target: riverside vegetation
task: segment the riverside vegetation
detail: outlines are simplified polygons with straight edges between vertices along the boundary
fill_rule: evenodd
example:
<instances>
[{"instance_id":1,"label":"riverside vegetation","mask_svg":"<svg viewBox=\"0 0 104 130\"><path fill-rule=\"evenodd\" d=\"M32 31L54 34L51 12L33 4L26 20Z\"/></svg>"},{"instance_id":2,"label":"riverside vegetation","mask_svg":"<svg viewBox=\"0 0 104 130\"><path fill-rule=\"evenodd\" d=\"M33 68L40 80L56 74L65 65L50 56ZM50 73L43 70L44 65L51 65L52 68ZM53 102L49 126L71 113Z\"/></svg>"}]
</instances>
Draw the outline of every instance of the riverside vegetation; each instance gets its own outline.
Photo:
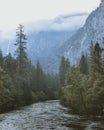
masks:
<instances>
[{"instance_id":1,"label":"riverside vegetation","mask_svg":"<svg viewBox=\"0 0 104 130\"><path fill-rule=\"evenodd\" d=\"M70 66L68 70L67 71L63 68L65 68L65 62L63 62L62 61L66 61L62 59L60 67L60 75L59 73L60 78L60 82L62 87L61 92L61 103L66 106L70 108L72 108L73 111L80 114L95 115L100 115L100 116L104 115L104 50L103 46L101 48L99 43L95 43L97 44L91 44L90 50L90 54L82 54L82 56L79 63L76 65ZM103 44L104 46L104 37L103 39L102 46ZM62 72L63 70L64 72L64 73Z\"/></svg>"},{"instance_id":2,"label":"riverside vegetation","mask_svg":"<svg viewBox=\"0 0 104 130\"><path fill-rule=\"evenodd\" d=\"M24 33L24 27L23 25L19 25L19 26L16 33L16 42L15 44L16 48L14 56L13 57L10 53L6 56L2 56L2 51L0 51L0 113L19 108L19 107L27 105L38 101L42 101L51 99L55 99L60 98L62 104L70 108L75 112L80 113L78 114L97 115L103 115L104 113L104 48L100 46L99 42L93 45L92 43L90 49L90 54L86 55L83 53L81 58L78 64L71 66L69 60L62 57L59 69L59 75L48 74L44 73L39 62L40 61L37 61L37 65L33 66L28 58L26 51L26 47L27 41L26 35ZM103 39L103 46L104 44L104 37Z\"/></svg>"},{"instance_id":3,"label":"riverside vegetation","mask_svg":"<svg viewBox=\"0 0 104 130\"><path fill-rule=\"evenodd\" d=\"M4 57L2 54L2 51L0 51L0 113L15 109L19 108L21 106L27 105L33 103L33 102L42 101L49 99L56 99L58 94L57 93L59 88L58 87L58 77L57 75L45 74L42 69L40 64L38 60L37 63L36 67L32 65L30 60L28 59L26 51L26 47L27 39L25 34L24 33L24 27L23 25L19 25L18 29L17 27L16 38L16 42L15 44L16 48L14 56L13 56L9 53L8 55Z\"/></svg>"}]
</instances>

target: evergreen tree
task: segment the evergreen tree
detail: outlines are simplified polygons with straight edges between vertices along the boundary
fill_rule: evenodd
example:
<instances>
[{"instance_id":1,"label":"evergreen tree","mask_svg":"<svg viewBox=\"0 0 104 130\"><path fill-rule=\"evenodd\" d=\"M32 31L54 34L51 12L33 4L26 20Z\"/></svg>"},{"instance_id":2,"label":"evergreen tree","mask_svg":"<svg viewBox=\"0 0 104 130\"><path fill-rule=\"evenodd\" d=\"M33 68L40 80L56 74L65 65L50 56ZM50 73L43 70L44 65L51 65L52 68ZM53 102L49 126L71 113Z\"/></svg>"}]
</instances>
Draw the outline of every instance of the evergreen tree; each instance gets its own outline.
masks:
<instances>
[{"instance_id":1,"label":"evergreen tree","mask_svg":"<svg viewBox=\"0 0 104 130\"><path fill-rule=\"evenodd\" d=\"M70 63L68 57L66 60L66 74L67 72L68 71L70 67Z\"/></svg>"},{"instance_id":2,"label":"evergreen tree","mask_svg":"<svg viewBox=\"0 0 104 130\"><path fill-rule=\"evenodd\" d=\"M61 60L59 68L59 75L60 85L63 86L65 85L65 80L66 74L68 70L70 67L70 63L68 57L66 60L64 56L63 57L62 55Z\"/></svg>"},{"instance_id":3,"label":"evergreen tree","mask_svg":"<svg viewBox=\"0 0 104 130\"><path fill-rule=\"evenodd\" d=\"M13 76L13 75L16 71L16 66L15 59L11 56L10 52L5 58L4 56L4 68L7 73L11 76Z\"/></svg>"},{"instance_id":4,"label":"evergreen tree","mask_svg":"<svg viewBox=\"0 0 104 130\"><path fill-rule=\"evenodd\" d=\"M104 114L103 109L104 111L104 97L103 99L104 91L104 76L102 64L102 53L103 49L100 47L98 43L94 44L96 45L91 44L90 51L89 63L90 65L90 74L86 75L88 71L86 73L86 68L88 61L87 63L87 59L83 54L80 61L80 66L75 66L71 67L69 72L67 73L66 78L66 85L62 90L61 100L63 104L71 108L76 112L82 114L100 115Z\"/></svg>"},{"instance_id":5,"label":"evergreen tree","mask_svg":"<svg viewBox=\"0 0 104 130\"><path fill-rule=\"evenodd\" d=\"M24 26L20 24L17 30L16 35L17 37L15 45L17 47L16 51L17 61L17 71L21 74L22 74L26 71L24 70L26 67L27 61L26 46L26 41L27 39L25 34L24 33Z\"/></svg>"},{"instance_id":6,"label":"evergreen tree","mask_svg":"<svg viewBox=\"0 0 104 130\"><path fill-rule=\"evenodd\" d=\"M99 47L99 43L96 43L95 46L91 45L90 54L90 73L93 77L96 73L100 73L101 75L102 71L102 51L100 45Z\"/></svg>"},{"instance_id":7,"label":"evergreen tree","mask_svg":"<svg viewBox=\"0 0 104 130\"><path fill-rule=\"evenodd\" d=\"M27 39L25 34L24 33L24 26L20 24L17 30L16 35L17 37L15 45L17 48L15 53L16 55L16 63L17 61L16 69L17 73L15 75L14 80L14 84L16 84L16 88L18 89L18 99L17 97L18 101L16 102L18 102L22 105L31 103L31 95L30 80L30 76L29 72L30 72L32 71L28 69L30 69L29 63L26 52L26 41ZM21 99L22 97L22 101L20 101Z\"/></svg>"},{"instance_id":8,"label":"evergreen tree","mask_svg":"<svg viewBox=\"0 0 104 130\"><path fill-rule=\"evenodd\" d=\"M65 85L65 80L66 68L66 64L65 57L63 55L61 58L61 61L59 69L59 73L60 85L63 86Z\"/></svg>"},{"instance_id":9,"label":"evergreen tree","mask_svg":"<svg viewBox=\"0 0 104 130\"><path fill-rule=\"evenodd\" d=\"M87 55L86 57L83 53L80 61L80 66L79 64L80 68L80 72L83 74L87 75L88 73L88 62Z\"/></svg>"},{"instance_id":10,"label":"evergreen tree","mask_svg":"<svg viewBox=\"0 0 104 130\"><path fill-rule=\"evenodd\" d=\"M11 77L0 67L0 113L3 112L13 109L14 105L14 99L15 101L14 94L14 89Z\"/></svg>"},{"instance_id":11,"label":"evergreen tree","mask_svg":"<svg viewBox=\"0 0 104 130\"><path fill-rule=\"evenodd\" d=\"M92 42L91 43L90 49L89 60L89 72L91 76L94 75L93 67L94 65L94 59L93 61L94 53L94 46Z\"/></svg>"},{"instance_id":12,"label":"evergreen tree","mask_svg":"<svg viewBox=\"0 0 104 130\"><path fill-rule=\"evenodd\" d=\"M101 56L102 52L101 48L97 42L95 45L94 51L94 55L95 65L95 70L100 73L102 73L102 63L101 65L102 60Z\"/></svg>"},{"instance_id":13,"label":"evergreen tree","mask_svg":"<svg viewBox=\"0 0 104 130\"><path fill-rule=\"evenodd\" d=\"M0 67L3 67L3 57L1 49L0 52Z\"/></svg>"},{"instance_id":14,"label":"evergreen tree","mask_svg":"<svg viewBox=\"0 0 104 130\"><path fill-rule=\"evenodd\" d=\"M102 66L103 70L102 71L104 75L104 38L103 36L102 43L103 45L102 50Z\"/></svg>"},{"instance_id":15,"label":"evergreen tree","mask_svg":"<svg viewBox=\"0 0 104 130\"><path fill-rule=\"evenodd\" d=\"M43 90L42 89L44 85L44 76L43 71L39 62L40 61L37 61L36 70L36 85L37 91Z\"/></svg>"}]
</instances>

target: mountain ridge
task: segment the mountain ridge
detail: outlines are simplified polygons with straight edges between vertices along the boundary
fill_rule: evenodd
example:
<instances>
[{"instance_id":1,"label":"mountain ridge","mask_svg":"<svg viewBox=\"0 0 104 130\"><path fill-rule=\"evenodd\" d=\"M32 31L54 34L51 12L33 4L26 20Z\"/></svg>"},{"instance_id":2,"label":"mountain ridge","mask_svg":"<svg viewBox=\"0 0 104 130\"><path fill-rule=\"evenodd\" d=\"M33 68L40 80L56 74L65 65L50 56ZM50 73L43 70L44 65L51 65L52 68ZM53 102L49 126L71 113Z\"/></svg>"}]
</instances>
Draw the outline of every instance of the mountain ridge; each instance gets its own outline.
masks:
<instances>
[{"instance_id":1,"label":"mountain ridge","mask_svg":"<svg viewBox=\"0 0 104 130\"><path fill-rule=\"evenodd\" d=\"M88 14L86 13L75 13L73 14L68 14L57 16L56 18L49 20L45 20L38 22L34 23L24 24L27 37L27 52L28 56L31 60L33 64L36 64L37 60L39 60L44 70L47 71L46 67L49 63L48 62L54 54L54 53L58 53L57 52L64 42L81 27L82 27ZM15 49L14 42L15 44L15 40L14 36L15 32L14 30L10 32L11 33L1 31L0 47L2 50L4 55L7 55L10 51L10 53L14 54ZM5 38L5 34L8 34L12 38L10 39L9 40L8 35L7 36L7 38ZM13 37L10 35L12 32ZM53 64L50 65L53 66ZM52 73L52 70L51 71Z\"/></svg>"},{"instance_id":2,"label":"mountain ridge","mask_svg":"<svg viewBox=\"0 0 104 130\"><path fill-rule=\"evenodd\" d=\"M81 56L82 52L86 53L86 51L87 53L91 44L92 41L95 45L95 43L98 42L101 44L102 44L102 37L104 37L104 22L103 24L104 18L104 0L102 0L100 5L91 13L89 15L83 27L78 30L73 36L66 41L60 49L58 54L59 56L63 55L67 58L69 58L71 63L73 64L77 63Z\"/></svg>"},{"instance_id":3,"label":"mountain ridge","mask_svg":"<svg viewBox=\"0 0 104 130\"><path fill-rule=\"evenodd\" d=\"M68 58L71 64L77 64L79 61L81 57L82 53L89 53L90 47L91 43L96 44L94 43L99 42L102 47L102 39L104 36L104 12L103 14L104 10L104 0L101 0L100 6L95 9L95 10L91 12L86 20L84 25L73 34L70 38L65 41L59 49L57 53L51 58L53 59L49 59L51 60L49 61L53 63L53 65L52 67L49 63L48 66L48 71L54 70L53 71L53 72L57 72L58 74L58 69L61 57L61 56L65 56L63 57Z\"/></svg>"}]
</instances>

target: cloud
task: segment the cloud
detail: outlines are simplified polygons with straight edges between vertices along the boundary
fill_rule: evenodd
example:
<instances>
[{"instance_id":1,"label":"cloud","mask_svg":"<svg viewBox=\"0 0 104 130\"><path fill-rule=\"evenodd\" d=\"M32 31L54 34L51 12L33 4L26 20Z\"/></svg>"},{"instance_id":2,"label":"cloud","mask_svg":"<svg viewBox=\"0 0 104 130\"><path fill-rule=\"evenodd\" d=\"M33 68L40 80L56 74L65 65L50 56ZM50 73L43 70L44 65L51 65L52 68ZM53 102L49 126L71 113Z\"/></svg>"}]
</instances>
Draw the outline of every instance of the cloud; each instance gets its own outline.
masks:
<instances>
[{"instance_id":1,"label":"cloud","mask_svg":"<svg viewBox=\"0 0 104 130\"><path fill-rule=\"evenodd\" d=\"M85 16L89 14L86 12L80 12L78 13L74 13L62 15L60 15L56 18L67 18L79 16Z\"/></svg>"},{"instance_id":2,"label":"cloud","mask_svg":"<svg viewBox=\"0 0 104 130\"><path fill-rule=\"evenodd\" d=\"M53 19L47 20L48 19L44 20L40 20L36 22L36 21L34 22L22 23L25 27L25 31L27 34L30 33L34 32L34 33L36 32L50 30L56 31L69 30L75 30L81 27L82 27L85 22L86 18L88 17L88 13L82 12L80 13L76 13L68 14L60 15ZM5 30L1 31L0 35L4 40L4 38L9 39L14 39L15 37L16 29L13 29L9 30Z\"/></svg>"},{"instance_id":3,"label":"cloud","mask_svg":"<svg viewBox=\"0 0 104 130\"><path fill-rule=\"evenodd\" d=\"M86 18L88 17L88 13L84 12L84 13L82 12L80 13L74 13L70 14L60 15L57 17L53 19L49 20L41 20L34 23L29 23L25 24L26 27L28 31L27 32L30 30L33 31L31 30L35 31L39 31L44 30L42 31L49 30L58 30L56 31L65 30L75 29L81 27L82 27L85 22Z\"/></svg>"}]
</instances>

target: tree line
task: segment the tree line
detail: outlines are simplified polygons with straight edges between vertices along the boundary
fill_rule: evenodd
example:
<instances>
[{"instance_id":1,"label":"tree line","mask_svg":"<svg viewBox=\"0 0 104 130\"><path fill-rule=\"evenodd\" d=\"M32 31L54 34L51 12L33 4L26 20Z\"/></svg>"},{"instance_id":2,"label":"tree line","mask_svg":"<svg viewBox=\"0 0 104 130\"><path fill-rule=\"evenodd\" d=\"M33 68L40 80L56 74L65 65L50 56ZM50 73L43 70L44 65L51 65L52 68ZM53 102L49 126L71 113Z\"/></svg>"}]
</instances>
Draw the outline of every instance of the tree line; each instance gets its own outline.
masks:
<instances>
[{"instance_id":1,"label":"tree line","mask_svg":"<svg viewBox=\"0 0 104 130\"><path fill-rule=\"evenodd\" d=\"M61 103L66 106L70 108L72 108L73 112L80 113L78 114L96 115L103 115L104 113L104 48L99 45L101 44L97 43L95 44L91 43L90 49L90 53L89 54L85 54L83 53L80 60L78 64L74 65L70 65L68 70L63 72L63 74L65 77L63 81L64 84L62 84L62 68L66 67L64 66L66 65L62 64L62 60L60 66L63 66L59 72L60 82L62 86L61 89ZM103 37L103 42L104 42L104 39Z\"/></svg>"},{"instance_id":2,"label":"tree line","mask_svg":"<svg viewBox=\"0 0 104 130\"><path fill-rule=\"evenodd\" d=\"M15 44L14 44L16 48L14 56L13 57L10 53L6 56L3 56L2 51L0 51L0 113L15 109L25 105L31 104L31 103L39 101L43 101L49 99L55 99L58 97L59 83L58 77L57 75L49 74L44 73L40 64L38 60L36 66L33 66L28 58L26 51L27 38L24 32L24 26L20 24L16 32L16 40Z\"/></svg>"}]
</instances>

